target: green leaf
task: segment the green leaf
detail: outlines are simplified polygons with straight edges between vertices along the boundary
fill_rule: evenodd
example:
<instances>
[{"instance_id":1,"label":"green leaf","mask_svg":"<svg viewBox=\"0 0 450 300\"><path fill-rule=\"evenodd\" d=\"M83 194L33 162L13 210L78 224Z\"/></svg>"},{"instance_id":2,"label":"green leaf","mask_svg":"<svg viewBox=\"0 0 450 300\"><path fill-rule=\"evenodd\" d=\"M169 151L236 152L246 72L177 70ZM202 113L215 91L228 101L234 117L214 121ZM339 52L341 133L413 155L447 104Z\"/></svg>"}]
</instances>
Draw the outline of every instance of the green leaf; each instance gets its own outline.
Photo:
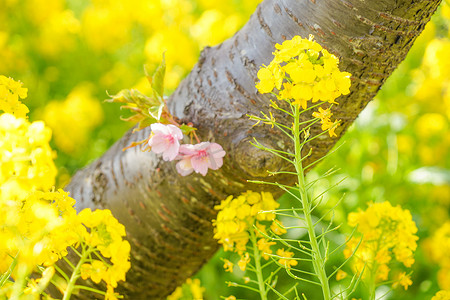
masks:
<instances>
[{"instance_id":1,"label":"green leaf","mask_svg":"<svg viewBox=\"0 0 450 300\"><path fill-rule=\"evenodd\" d=\"M183 134L188 135L197 130L197 128L191 126L185 125L187 124L182 124L180 127L180 128L183 133Z\"/></svg>"},{"instance_id":2,"label":"green leaf","mask_svg":"<svg viewBox=\"0 0 450 300\"><path fill-rule=\"evenodd\" d=\"M133 131L138 131L156 122L169 123L163 116L165 105L163 97L164 89L164 79L166 67L165 58L163 53L162 61L155 71L153 75L150 77L144 67L146 76L150 83L153 91L152 95L150 96L145 95L139 91L134 89L126 89L119 91L119 93L115 95L108 95L112 98L105 101L108 102L125 103L121 107L121 109L127 109L133 114L126 118L121 117L122 120L139 124ZM125 149L141 144L142 141L138 143L134 143ZM196 129L189 128L184 131L191 132Z\"/></svg>"},{"instance_id":3,"label":"green leaf","mask_svg":"<svg viewBox=\"0 0 450 300\"><path fill-rule=\"evenodd\" d=\"M165 104L163 103L158 106L154 106L150 107L148 111L150 115L151 116L159 122L161 118L161 115L163 111Z\"/></svg>"},{"instance_id":4,"label":"green leaf","mask_svg":"<svg viewBox=\"0 0 450 300\"><path fill-rule=\"evenodd\" d=\"M162 103L164 92L164 79L166 68L165 56L163 52L162 60L160 64L159 64L150 80L151 86L155 96L155 98L158 98ZM148 74L146 78L149 78Z\"/></svg>"},{"instance_id":5,"label":"green leaf","mask_svg":"<svg viewBox=\"0 0 450 300\"><path fill-rule=\"evenodd\" d=\"M151 125L152 124L158 122L155 119L146 117L148 118L145 118L139 122L137 127L136 127L134 131L138 131L143 129Z\"/></svg>"},{"instance_id":6,"label":"green leaf","mask_svg":"<svg viewBox=\"0 0 450 300\"><path fill-rule=\"evenodd\" d=\"M106 99L105 102L114 103L112 102L121 103L126 103L130 102L127 100L130 96L130 91L125 89L120 91L118 92L120 93L113 95L109 95L111 94L107 93L108 95L111 99Z\"/></svg>"},{"instance_id":7,"label":"green leaf","mask_svg":"<svg viewBox=\"0 0 450 300\"><path fill-rule=\"evenodd\" d=\"M151 98L143 94L139 91L135 89L123 89L125 90L121 90L118 94L114 95L110 95L111 99L105 100L107 102L128 103L132 103L136 105L140 108L151 107L149 106L159 105L160 103L157 99Z\"/></svg>"}]
</instances>

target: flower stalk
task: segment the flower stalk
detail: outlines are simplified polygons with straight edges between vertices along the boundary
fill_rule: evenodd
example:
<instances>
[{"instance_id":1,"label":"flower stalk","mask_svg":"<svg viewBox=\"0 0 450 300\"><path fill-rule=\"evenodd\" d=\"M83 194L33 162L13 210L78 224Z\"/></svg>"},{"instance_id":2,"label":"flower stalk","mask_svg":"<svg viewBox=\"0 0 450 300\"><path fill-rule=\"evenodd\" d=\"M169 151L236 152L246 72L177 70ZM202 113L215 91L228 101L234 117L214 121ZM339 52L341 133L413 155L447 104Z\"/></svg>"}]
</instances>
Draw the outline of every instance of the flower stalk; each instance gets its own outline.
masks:
<instances>
[{"instance_id":1,"label":"flower stalk","mask_svg":"<svg viewBox=\"0 0 450 300\"><path fill-rule=\"evenodd\" d=\"M297 173L298 187L300 192L301 202L309 238L311 247L312 261L315 272L321 284L324 298L326 300L331 299L331 294L325 268L325 264L326 258L322 257L315 232L314 225L312 221L311 210L311 203L306 188L306 183L302 161L302 156L301 154L304 143L301 142L300 138L300 134L306 130L304 129L300 130L300 113L299 105L292 105L294 120L293 133L295 148L295 156L294 163Z\"/></svg>"},{"instance_id":2,"label":"flower stalk","mask_svg":"<svg viewBox=\"0 0 450 300\"><path fill-rule=\"evenodd\" d=\"M253 230L250 230L250 236L251 242L253 246L253 255L255 263L255 271L257 278L258 285L259 291L261 298L261 300L267 300L267 292L265 286L264 277L262 273L261 258L261 257L257 244L256 236Z\"/></svg>"},{"instance_id":3,"label":"flower stalk","mask_svg":"<svg viewBox=\"0 0 450 300\"><path fill-rule=\"evenodd\" d=\"M76 284L76 282L81 275L81 267L87 260L89 256L92 252L93 251L92 247L88 247L86 250L81 252L82 254L79 261L78 262L73 271L69 281L66 289L64 292L63 299L61 300L66 300L70 299L71 296Z\"/></svg>"}]
</instances>

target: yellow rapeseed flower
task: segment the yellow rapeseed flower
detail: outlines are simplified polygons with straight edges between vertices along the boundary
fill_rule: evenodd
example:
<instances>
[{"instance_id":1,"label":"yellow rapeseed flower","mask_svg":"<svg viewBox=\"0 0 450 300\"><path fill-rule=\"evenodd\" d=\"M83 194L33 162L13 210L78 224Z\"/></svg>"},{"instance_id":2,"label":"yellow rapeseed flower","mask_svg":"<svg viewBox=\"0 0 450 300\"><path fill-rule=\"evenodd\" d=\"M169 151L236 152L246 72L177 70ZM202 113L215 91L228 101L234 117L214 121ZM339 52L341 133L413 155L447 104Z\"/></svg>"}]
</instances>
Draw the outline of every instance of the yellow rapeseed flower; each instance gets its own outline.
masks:
<instances>
[{"instance_id":1,"label":"yellow rapeseed flower","mask_svg":"<svg viewBox=\"0 0 450 300\"><path fill-rule=\"evenodd\" d=\"M201 300L203 299L204 287L201 287L201 283L199 279L194 279L188 278L185 283L181 286L177 287L175 291L170 295L167 298L167 300L192 299L196 299ZM187 287L186 286L189 288L188 290L183 287Z\"/></svg>"},{"instance_id":2,"label":"yellow rapeseed flower","mask_svg":"<svg viewBox=\"0 0 450 300\"><path fill-rule=\"evenodd\" d=\"M241 254L241 258L238 262L238 265L241 270L244 271L246 270L246 267L249 262L250 264L250 260L251 260L248 252L245 252L242 256Z\"/></svg>"},{"instance_id":3,"label":"yellow rapeseed flower","mask_svg":"<svg viewBox=\"0 0 450 300\"><path fill-rule=\"evenodd\" d=\"M269 255L267 255L272 253L271 246L276 244L276 242L271 242L264 238L260 238L257 243L258 248L262 256L265 260L267 260L269 259Z\"/></svg>"},{"instance_id":4,"label":"yellow rapeseed flower","mask_svg":"<svg viewBox=\"0 0 450 300\"><path fill-rule=\"evenodd\" d=\"M24 100L27 96L28 89L22 87L22 83L19 81L15 81L11 78L8 78L0 74L0 111L12 114L19 118L26 118L26 116L29 111L26 105L20 102L19 98Z\"/></svg>"},{"instance_id":5,"label":"yellow rapeseed flower","mask_svg":"<svg viewBox=\"0 0 450 300\"><path fill-rule=\"evenodd\" d=\"M87 263L82 265L81 268L81 276L83 280L85 280L89 278L95 283L100 283L102 279L106 274L107 268L105 264L101 261L97 260L93 260L91 263Z\"/></svg>"},{"instance_id":6,"label":"yellow rapeseed flower","mask_svg":"<svg viewBox=\"0 0 450 300\"><path fill-rule=\"evenodd\" d=\"M430 299L433 300L449 300L450 298L450 290L442 290L438 292Z\"/></svg>"},{"instance_id":7,"label":"yellow rapeseed flower","mask_svg":"<svg viewBox=\"0 0 450 300\"><path fill-rule=\"evenodd\" d=\"M311 35L308 40L295 35L291 40L284 41L281 45L276 43L276 50L273 52L274 58L268 66L261 67L257 74L259 81L256 86L260 93L270 93L275 87L278 91L279 95L283 95L283 99L294 99L294 103L301 105L305 110L307 107L307 101L312 100L313 102L320 101L335 103L335 99L342 95L346 95L350 93L350 78L351 74L347 72L341 72L338 67L339 60L314 41ZM283 92L282 87L289 89L290 93ZM283 81L291 83L287 86L282 85Z\"/></svg>"},{"instance_id":8,"label":"yellow rapeseed flower","mask_svg":"<svg viewBox=\"0 0 450 300\"><path fill-rule=\"evenodd\" d=\"M329 120L331 118L332 114L329 108L325 109L324 109L321 107L319 107L318 110L318 112L313 112L313 117L318 118L323 122L325 120Z\"/></svg>"},{"instance_id":9,"label":"yellow rapeseed flower","mask_svg":"<svg viewBox=\"0 0 450 300\"><path fill-rule=\"evenodd\" d=\"M432 259L439 265L440 269L438 272L438 280L439 286L443 289L450 289L450 259L449 255L450 249L450 221L447 221L437 230L431 238L428 244L430 249Z\"/></svg>"},{"instance_id":10,"label":"yellow rapeseed flower","mask_svg":"<svg viewBox=\"0 0 450 300\"><path fill-rule=\"evenodd\" d=\"M260 81L256 86L258 90L262 93L267 93L271 92L275 88L280 89L285 75L283 71L279 65L274 63L270 63L268 67L262 68L258 71L257 75Z\"/></svg>"},{"instance_id":11,"label":"yellow rapeseed flower","mask_svg":"<svg viewBox=\"0 0 450 300\"><path fill-rule=\"evenodd\" d=\"M281 222L281 221L274 220L271 225L270 228L273 233L277 235L281 235L286 233L287 231Z\"/></svg>"},{"instance_id":12,"label":"yellow rapeseed flower","mask_svg":"<svg viewBox=\"0 0 450 300\"><path fill-rule=\"evenodd\" d=\"M408 275L404 272L402 272L398 274L394 280L394 282L392 285L393 288L395 288L398 286L402 286L405 290L409 289L407 288L412 285L412 281L409 275Z\"/></svg>"},{"instance_id":13,"label":"yellow rapeseed flower","mask_svg":"<svg viewBox=\"0 0 450 300\"><path fill-rule=\"evenodd\" d=\"M344 271L341 269L340 268L336 274L336 280L339 281L347 277L348 274Z\"/></svg>"},{"instance_id":14,"label":"yellow rapeseed flower","mask_svg":"<svg viewBox=\"0 0 450 300\"><path fill-rule=\"evenodd\" d=\"M31 191L40 190L47 191L54 185L56 173L56 168L53 161L54 154L49 145L51 134L50 129L45 126L43 122L39 121L31 123L23 118L18 118L11 114L4 114L0 115L0 184L1 188L0 193L0 198L16 199L19 198L23 199Z\"/></svg>"},{"instance_id":15,"label":"yellow rapeseed flower","mask_svg":"<svg viewBox=\"0 0 450 300\"><path fill-rule=\"evenodd\" d=\"M196 278L193 279L189 278L188 278L186 282L186 283L190 288L190 289L193 299L203 300L203 294L205 290L205 288L201 286L201 284L200 279Z\"/></svg>"},{"instance_id":16,"label":"yellow rapeseed flower","mask_svg":"<svg viewBox=\"0 0 450 300\"><path fill-rule=\"evenodd\" d=\"M279 263L287 268L290 268L297 265L298 264L297 260L293 259L291 259L294 255L294 253L289 251L284 250L284 249L281 248L276 251L277 255L281 257L283 257L278 260Z\"/></svg>"},{"instance_id":17,"label":"yellow rapeseed flower","mask_svg":"<svg viewBox=\"0 0 450 300\"><path fill-rule=\"evenodd\" d=\"M218 242L223 245L225 251L235 251L241 254L246 250L246 245L249 240L249 230L254 230L253 225L260 229L254 231L257 236L266 230L259 222L264 221L274 221L275 215L272 211L279 207L279 203L274 200L271 193L263 192L259 193L248 191L235 198L230 196L223 200L220 205L215 206L215 210L219 210L216 220L213 220L214 229L215 233L214 238L219 240Z\"/></svg>"},{"instance_id":18,"label":"yellow rapeseed flower","mask_svg":"<svg viewBox=\"0 0 450 300\"><path fill-rule=\"evenodd\" d=\"M349 214L348 219L349 226L358 226L358 232L362 235L362 240L357 251L356 248L360 241L360 237L354 236L347 244L344 254L348 258L356 251L354 258L354 267L358 273L366 268L365 274L374 274L377 279L383 281L387 280L390 269L390 262L393 260L400 262L406 267L410 267L414 262L413 252L416 250L418 237L416 236L417 228L412 218L411 214L408 210L404 210L399 206L394 207L388 202L370 204L367 210ZM405 277L400 284L405 286L408 279Z\"/></svg>"},{"instance_id":19,"label":"yellow rapeseed flower","mask_svg":"<svg viewBox=\"0 0 450 300\"><path fill-rule=\"evenodd\" d=\"M233 272L233 270L234 264L230 261L227 259L223 259L224 263L224 265L223 266L226 272Z\"/></svg>"},{"instance_id":20,"label":"yellow rapeseed flower","mask_svg":"<svg viewBox=\"0 0 450 300\"><path fill-rule=\"evenodd\" d=\"M60 190L56 192L31 192L26 199L14 200L0 199L0 224L2 224L2 229L0 232L0 258L7 259L0 264L0 273L4 272L11 262L8 258L17 256L18 263L26 266L31 271L35 269L36 265L40 265L51 266L59 259L67 254L67 247L78 243L78 238L71 231L74 226L70 222L70 218L76 214L75 210L72 206L75 201L65 192Z\"/></svg>"},{"instance_id":21,"label":"yellow rapeseed flower","mask_svg":"<svg viewBox=\"0 0 450 300\"><path fill-rule=\"evenodd\" d=\"M77 216L77 221L90 230L81 229L77 232L82 238L86 245L99 250L102 256L110 259L112 265L107 265L107 269L101 273L103 280L109 285L113 287L117 287L117 282L125 280L125 275L130 267L129 254L131 249L129 242L122 239L125 235L125 228L112 214L110 210L98 210L92 211L88 208L81 211Z\"/></svg>"},{"instance_id":22,"label":"yellow rapeseed flower","mask_svg":"<svg viewBox=\"0 0 450 300\"><path fill-rule=\"evenodd\" d=\"M320 101L332 104L339 104L334 100L342 95L346 95L350 93L350 73L339 71L339 60L313 40L313 36L310 35L309 39L304 39L299 36L293 38L275 46L276 50L273 52L274 58L268 66L263 65L260 69L257 74L259 81L255 86L261 94L268 93L272 93L275 89L275 94L278 100L287 101L304 109L307 109L309 101L315 102ZM319 108L319 112L312 113L314 117L320 118L323 132L328 130L330 137L336 136L335 131L339 124L339 121L330 121L331 113L328 109Z\"/></svg>"}]
</instances>

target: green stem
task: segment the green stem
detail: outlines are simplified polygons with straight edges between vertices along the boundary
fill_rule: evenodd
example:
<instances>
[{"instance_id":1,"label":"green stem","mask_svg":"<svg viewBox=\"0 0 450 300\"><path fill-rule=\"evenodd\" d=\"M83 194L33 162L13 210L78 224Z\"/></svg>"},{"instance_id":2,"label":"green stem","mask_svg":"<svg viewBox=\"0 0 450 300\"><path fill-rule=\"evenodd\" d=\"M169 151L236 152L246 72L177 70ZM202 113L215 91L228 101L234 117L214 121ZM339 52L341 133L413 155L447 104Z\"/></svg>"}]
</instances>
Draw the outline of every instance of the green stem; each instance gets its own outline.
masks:
<instances>
[{"instance_id":1,"label":"green stem","mask_svg":"<svg viewBox=\"0 0 450 300\"><path fill-rule=\"evenodd\" d=\"M29 267L25 264L20 264L19 263L17 272L18 274L18 278L14 281L12 294L9 299L12 300L16 300L20 299L23 293L24 288L26 284L26 279L31 272L30 271Z\"/></svg>"},{"instance_id":2,"label":"green stem","mask_svg":"<svg viewBox=\"0 0 450 300\"><path fill-rule=\"evenodd\" d=\"M80 259L78 263L75 267L73 271L67 286L66 290L64 291L64 295L62 300L66 300L70 299L72 293L75 287L77 279L82 275L80 273L81 267L86 261L88 257L92 250L91 246L87 249L83 249Z\"/></svg>"},{"instance_id":3,"label":"green stem","mask_svg":"<svg viewBox=\"0 0 450 300\"><path fill-rule=\"evenodd\" d=\"M10 277L12 273L16 267L18 262L17 258L18 258L19 253L17 253L8 269L0 278L0 289Z\"/></svg>"},{"instance_id":4,"label":"green stem","mask_svg":"<svg viewBox=\"0 0 450 300\"><path fill-rule=\"evenodd\" d=\"M374 262L370 269L370 274L368 280L368 284L369 300L375 300L376 298L376 275L378 267L376 262Z\"/></svg>"},{"instance_id":5,"label":"green stem","mask_svg":"<svg viewBox=\"0 0 450 300\"><path fill-rule=\"evenodd\" d=\"M294 122L293 131L295 147L295 158L294 160L298 178L298 184L301 196L301 200L311 246L313 267L315 272L318 277L321 284L324 300L328 300L331 299L331 294L328 279L325 268L325 259L322 257L315 232L311 214L311 209L309 197L306 190L306 181L305 179L301 153L302 149L300 125L299 123L300 115L299 106L295 104L294 111Z\"/></svg>"},{"instance_id":6,"label":"green stem","mask_svg":"<svg viewBox=\"0 0 450 300\"><path fill-rule=\"evenodd\" d=\"M253 256L255 260L255 266L256 270L255 271L257 278L260 296L261 296L261 300L267 300L267 293L265 289L264 277L263 277L261 264L260 262L261 258L258 247L255 234L253 230L249 230L250 234L251 241L253 245Z\"/></svg>"}]
</instances>

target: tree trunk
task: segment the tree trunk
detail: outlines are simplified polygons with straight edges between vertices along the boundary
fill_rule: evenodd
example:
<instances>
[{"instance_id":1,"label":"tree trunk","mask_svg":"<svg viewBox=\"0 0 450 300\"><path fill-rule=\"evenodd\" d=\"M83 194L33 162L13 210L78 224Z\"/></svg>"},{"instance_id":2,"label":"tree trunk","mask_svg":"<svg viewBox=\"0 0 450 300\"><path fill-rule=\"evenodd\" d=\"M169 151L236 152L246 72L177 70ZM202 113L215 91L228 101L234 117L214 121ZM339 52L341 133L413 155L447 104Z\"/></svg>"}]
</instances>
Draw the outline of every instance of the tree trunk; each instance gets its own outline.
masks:
<instances>
[{"instance_id":1,"label":"tree trunk","mask_svg":"<svg viewBox=\"0 0 450 300\"><path fill-rule=\"evenodd\" d=\"M270 96L258 94L255 87L256 75L260 65L271 62L274 45L297 35L304 37L313 34L317 42L341 59L340 69L352 73L351 94L338 98L339 105L333 107L335 117L343 122L336 132L340 137L361 111L375 95L386 79L404 58L414 41L439 5L440 0L421 1L409 0L381 0L373 1L351 0L265 0L256 10L242 30L220 45L204 49L197 64L168 101L171 114L185 122L194 122L202 141L213 141L222 145L227 152L223 167L217 171L209 171L206 177L196 174L184 177L177 174L174 162L163 162L160 156L134 148L121 152L130 142L145 139L150 133L149 127L135 134L129 132L98 160L76 174L66 188L77 201L77 209L89 208L108 208L127 227L127 237L132 246L132 265L121 291L130 299L162 299L197 271L219 248L213 237L211 222L217 213L212 208L228 195L236 195L248 189L259 190L266 188L247 183L248 179L270 179L289 184L290 178L265 178L268 170L286 169L286 164L278 158L254 148L249 142L255 137L264 145L287 150L289 144L279 133L268 126L254 126L247 115L259 115L260 111L267 111ZM324 136L320 139L315 139L310 146L313 151L308 163L325 155L338 140ZM278 122L285 118L276 114Z\"/></svg>"}]
</instances>

